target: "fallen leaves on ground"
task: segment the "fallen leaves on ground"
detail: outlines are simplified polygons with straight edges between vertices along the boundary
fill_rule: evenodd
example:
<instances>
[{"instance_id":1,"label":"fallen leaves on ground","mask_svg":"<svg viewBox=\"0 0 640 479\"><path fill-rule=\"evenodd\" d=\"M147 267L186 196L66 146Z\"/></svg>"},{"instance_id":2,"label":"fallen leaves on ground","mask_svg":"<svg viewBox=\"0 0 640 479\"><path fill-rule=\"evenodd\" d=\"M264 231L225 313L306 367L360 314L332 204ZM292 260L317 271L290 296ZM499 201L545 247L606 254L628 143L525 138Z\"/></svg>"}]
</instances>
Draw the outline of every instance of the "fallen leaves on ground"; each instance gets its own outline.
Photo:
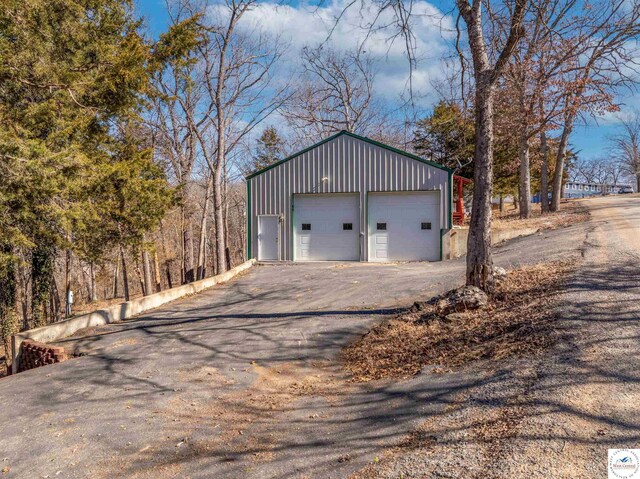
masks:
<instances>
[{"instance_id":1,"label":"fallen leaves on ground","mask_svg":"<svg viewBox=\"0 0 640 479\"><path fill-rule=\"evenodd\" d=\"M427 306L420 311L403 313L375 327L343 351L344 366L353 374L355 380L366 381L391 377L408 377L419 373L425 365L452 367L460 366L476 360L487 359L496 360L515 355L531 354L547 347L555 341L557 334L554 328L553 305L568 273L572 270L574 261L569 260L526 266L510 271L506 279L499 283L487 308L441 317L432 311L433 306Z\"/></svg>"},{"instance_id":2,"label":"fallen leaves on ground","mask_svg":"<svg viewBox=\"0 0 640 479\"><path fill-rule=\"evenodd\" d=\"M561 228L587 221L589 218L589 213L587 207L579 200L571 200L561 203L559 211L542 214L540 208L533 207L531 213L531 217L526 219L519 218L519 210L513 209L503 212L496 211L493 216L492 225L495 228L538 228L541 230L547 230Z\"/></svg>"}]
</instances>

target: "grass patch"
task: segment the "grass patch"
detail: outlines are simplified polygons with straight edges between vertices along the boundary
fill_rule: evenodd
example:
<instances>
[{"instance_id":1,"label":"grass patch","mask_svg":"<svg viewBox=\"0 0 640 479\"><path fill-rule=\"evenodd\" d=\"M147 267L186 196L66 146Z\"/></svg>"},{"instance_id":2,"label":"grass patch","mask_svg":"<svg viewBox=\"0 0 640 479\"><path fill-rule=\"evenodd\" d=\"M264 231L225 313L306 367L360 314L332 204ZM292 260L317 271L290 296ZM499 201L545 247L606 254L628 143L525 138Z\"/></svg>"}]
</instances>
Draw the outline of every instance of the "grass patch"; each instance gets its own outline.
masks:
<instances>
[{"instance_id":1,"label":"grass patch","mask_svg":"<svg viewBox=\"0 0 640 479\"><path fill-rule=\"evenodd\" d=\"M483 309L450 315L446 318L435 315L430 306L418 312L403 313L374 327L342 352L344 364L358 382L392 377L408 377L419 373L425 365L438 365L446 367L456 367L481 359L499 360L510 356L531 354L546 348L552 344L558 336L555 330L553 306L569 272L573 269L574 261L567 260L523 267L510 271L506 279L500 282L487 307Z\"/></svg>"}]
</instances>

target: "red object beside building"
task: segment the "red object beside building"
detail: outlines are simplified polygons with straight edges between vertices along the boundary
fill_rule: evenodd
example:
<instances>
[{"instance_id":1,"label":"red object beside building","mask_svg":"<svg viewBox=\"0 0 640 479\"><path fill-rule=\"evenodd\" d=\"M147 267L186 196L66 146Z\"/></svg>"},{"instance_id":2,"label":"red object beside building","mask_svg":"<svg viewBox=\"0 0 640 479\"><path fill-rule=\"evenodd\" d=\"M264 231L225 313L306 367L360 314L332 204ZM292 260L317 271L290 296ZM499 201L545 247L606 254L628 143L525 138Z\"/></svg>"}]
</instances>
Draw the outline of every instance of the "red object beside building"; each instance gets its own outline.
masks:
<instances>
[{"instance_id":1,"label":"red object beside building","mask_svg":"<svg viewBox=\"0 0 640 479\"><path fill-rule=\"evenodd\" d=\"M455 206L455 210L453 213L453 221L454 225L463 225L465 220L464 199L463 188L464 184L468 184L472 183L472 180L456 175L453 175L453 178L455 186L456 195Z\"/></svg>"}]
</instances>

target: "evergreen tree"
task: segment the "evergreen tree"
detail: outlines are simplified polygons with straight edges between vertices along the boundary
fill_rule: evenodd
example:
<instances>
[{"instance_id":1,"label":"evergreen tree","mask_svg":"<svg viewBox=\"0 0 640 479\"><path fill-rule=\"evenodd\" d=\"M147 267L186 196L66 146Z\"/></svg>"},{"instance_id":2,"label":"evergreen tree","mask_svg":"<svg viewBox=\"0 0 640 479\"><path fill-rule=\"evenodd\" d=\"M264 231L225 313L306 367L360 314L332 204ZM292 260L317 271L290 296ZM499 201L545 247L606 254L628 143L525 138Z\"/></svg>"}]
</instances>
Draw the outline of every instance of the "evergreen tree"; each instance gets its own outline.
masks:
<instances>
[{"instance_id":1,"label":"evergreen tree","mask_svg":"<svg viewBox=\"0 0 640 479\"><path fill-rule=\"evenodd\" d=\"M18 254L29 259L32 270L32 325L42 324L49 301L55 254L62 248L74 248L82 254L96 258L111 245L140 241L140 230L151 228L165 209L171 196L166 182L151 161L149 151L129 135L123 134L121 125L134 125L143 106L142 99L147 89L149 48L138 32L139 22L134 16L130 0L5 0L0 11L0 125L0 233L0 289L11 292L2 299L5 304L15 303L15 276L11 271Z\"/></svg>"},{"instance_id":2,"label":"evergreen tree","mask_svg":"<svg viewBox=\"0 0 640 479\"><path fill-rule=\"evenodd\" d=\"M414 132L413 147L418 154L457 171L455 173L468 178L473 178L474 127L472 118L465 116L460 107L454 102L440 101L434 108L433 113L428 117L418 121Z\"/></svg>"},{"instance_id":3,"label":"evergreen tree","mask_svg":"<svg viewBox=\"0 0 640 479\"><path fill-rule=\"evenodd\" d=\"M265 129L260 137L258 138L255 153L253 158L252 171L260 170L278 161L284 157L285 143L275 127L271 126Z\"/></svg>"}]
</instances>

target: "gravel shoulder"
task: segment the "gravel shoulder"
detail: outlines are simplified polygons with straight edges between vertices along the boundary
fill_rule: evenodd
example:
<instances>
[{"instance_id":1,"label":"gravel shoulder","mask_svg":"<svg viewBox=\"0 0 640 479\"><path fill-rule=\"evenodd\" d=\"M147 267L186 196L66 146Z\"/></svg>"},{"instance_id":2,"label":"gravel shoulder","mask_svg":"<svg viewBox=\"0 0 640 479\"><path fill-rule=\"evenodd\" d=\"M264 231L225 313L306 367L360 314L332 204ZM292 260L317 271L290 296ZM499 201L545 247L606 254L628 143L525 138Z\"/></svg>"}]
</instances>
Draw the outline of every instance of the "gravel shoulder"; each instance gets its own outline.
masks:
<instances>
[{"instance_id":1,"label":"gravel shoulder","mask_svg":"<svg viewBox=\"0 0 640 479\"><path fill-rule=\"evenodd\" d=\"M478 364L474 369L480 380L477 385L460 392L441 415L429 417L403 442L387 450L380 460L352 475L351 479L410 478L607 478L607 448L636 448L640 439L640 247L640 199L611 197L587 201L592 217L580 250L582 259L567 285L557 308L557 326L562 338L553 348L542 355L489 364Z\"/></svg>"}]
</instances>

